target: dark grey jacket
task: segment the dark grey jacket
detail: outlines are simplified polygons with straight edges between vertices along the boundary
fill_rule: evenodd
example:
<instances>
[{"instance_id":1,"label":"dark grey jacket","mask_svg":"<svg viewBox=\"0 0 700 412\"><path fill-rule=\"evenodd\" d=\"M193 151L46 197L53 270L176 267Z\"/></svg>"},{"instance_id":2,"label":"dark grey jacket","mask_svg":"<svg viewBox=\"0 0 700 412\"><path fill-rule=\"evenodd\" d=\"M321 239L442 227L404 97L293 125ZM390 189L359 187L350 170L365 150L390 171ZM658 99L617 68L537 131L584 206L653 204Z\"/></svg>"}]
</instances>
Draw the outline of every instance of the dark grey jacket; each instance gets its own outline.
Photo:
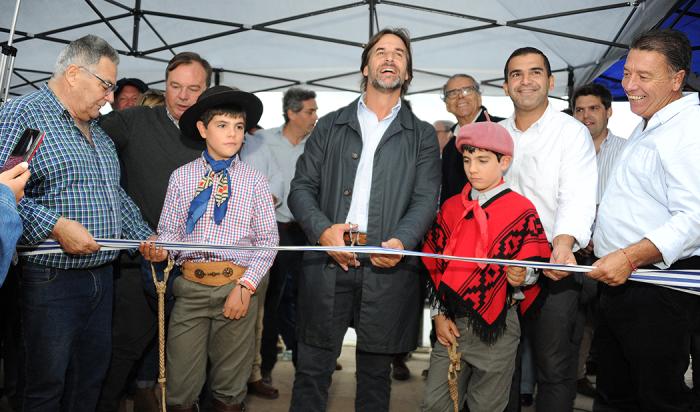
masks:
<instances>
[{"instance_id":1,"label":"dark grey jacket","mask_svg":"<svg viewBox=\"0 0 700 412\"><path fill-rule=\"evenodd\" d=\"M383 136L375 152L369 207L367 240L369 245L377 245L391 238L399 238L406 249L415 249L420 243L435 217L441 174L439 148L434 128L416 117L405 103ZM306 144L304 153L298 161L288 200L289 207L313 245L318 241L322 232L334 223L344 223L349 211L353 186L362 148L361 130L357 116L357 99L349 105L321 118ZM404 257L398 265L390 269L372 268L364 271L362 297L356 329L359 349L379 353L399 353L415 349L421 305L419 263L418 258ZM330 334L334 301L335 277L344 273L326 253L310 252L304 255L303 274L299 280L298 321L299 338L308 344L328 348L332 347ZM371 265L367 259L361 259L363 265Z\"/></svg>"}]
</instances>

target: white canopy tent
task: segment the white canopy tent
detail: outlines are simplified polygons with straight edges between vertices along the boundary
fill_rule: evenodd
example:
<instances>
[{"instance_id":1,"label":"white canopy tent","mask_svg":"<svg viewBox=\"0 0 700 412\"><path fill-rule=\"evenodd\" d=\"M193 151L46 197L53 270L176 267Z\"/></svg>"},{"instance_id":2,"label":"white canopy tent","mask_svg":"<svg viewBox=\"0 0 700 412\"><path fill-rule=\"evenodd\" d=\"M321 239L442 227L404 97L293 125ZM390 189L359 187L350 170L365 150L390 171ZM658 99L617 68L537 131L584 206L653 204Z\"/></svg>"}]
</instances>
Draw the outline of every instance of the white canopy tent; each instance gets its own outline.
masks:
<instances>
[{"instance_id":1,"label":"white canopy tent","mask_svg":"<svg viewBox=\"0 0 700 412\"><path fill-rule=\"evenodd\" d=\"M467 72L481 81L485 95L501 95L503 66L509 54L518 47L535 46L547 54L557 77L554 96L566 96L569 88L590 81L626 52L627 45L635 35L651 28L679 5L680 1L658 0L615 2L608 0L443 0L439 1L419 0L393 1L385 0L346 1L332 0L205 0L23 0L20 5L13 45L18 50L10 85L11 96L32 91L49 77L56 57L64 44L86 34L95 34L104 38L120 52L119 77L139 77L157 89L163 87L165 63L178 51L195 51L207 58L215 69L215 83L235 86L254 92L284 89L297 83L316 90L358 91L361 48L371 33L388 26L406 27L411 32L414 60L414 79L409 93L438 92L448 75ZM0 0L4 13L0 14L0 32L9 33L16 0Z\"/></svg>"}]
</instances>

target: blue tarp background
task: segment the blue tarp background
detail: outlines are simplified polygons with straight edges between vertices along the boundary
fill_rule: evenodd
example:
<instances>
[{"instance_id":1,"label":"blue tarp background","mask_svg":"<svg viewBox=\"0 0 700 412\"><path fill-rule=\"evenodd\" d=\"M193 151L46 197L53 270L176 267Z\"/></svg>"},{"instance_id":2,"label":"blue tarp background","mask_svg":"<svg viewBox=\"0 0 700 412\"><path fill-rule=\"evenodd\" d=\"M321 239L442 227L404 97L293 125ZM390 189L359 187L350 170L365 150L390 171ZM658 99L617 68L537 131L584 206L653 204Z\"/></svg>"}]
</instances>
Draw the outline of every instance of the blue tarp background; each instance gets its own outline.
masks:
<instances>
[{"instance_id":1,"label":"blue tarp background","mask_svg":"<svg viewBox=\"0 0 700 412\"><path fill-rule=\"evenodd\" d=\"M689 0L679 5L677 10L662 22L659 28L672 28L684 32L690 40L693 51L692 65L691 68L696 75L700 75L700 3L696 0ZM594 81L607 87L611 92L615 101L626 101L627 99L620 83L623 76L623 70L625 58L623 58L614 64ZM682 15L686 9L686 13Z\"/></svg>"}]
</instances>

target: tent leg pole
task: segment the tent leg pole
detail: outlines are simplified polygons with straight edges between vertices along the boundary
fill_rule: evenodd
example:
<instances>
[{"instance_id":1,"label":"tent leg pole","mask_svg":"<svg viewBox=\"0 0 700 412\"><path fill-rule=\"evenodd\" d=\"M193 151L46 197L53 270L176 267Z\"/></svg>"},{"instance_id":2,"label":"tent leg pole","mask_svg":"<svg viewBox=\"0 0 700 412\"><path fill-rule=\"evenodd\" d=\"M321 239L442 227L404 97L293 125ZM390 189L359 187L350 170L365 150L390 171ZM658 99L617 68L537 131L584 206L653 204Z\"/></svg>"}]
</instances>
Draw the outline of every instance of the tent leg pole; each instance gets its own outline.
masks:
<instances>
[{"instance_id":1,"label":"tent leg pole","mask_svg":"<svg viewBox=\"0 0 700 412\"><path fill-rule=\"evenodd\" d=\"M7 100L9 93L9 89L11 77L14 65L14 61L16 54L16 49L12 46L21 0L16 0L16 3L13 17L10 29L7 45L2 48L2 57L0 60L0 107Z\"/></svg>"}]
</instances>

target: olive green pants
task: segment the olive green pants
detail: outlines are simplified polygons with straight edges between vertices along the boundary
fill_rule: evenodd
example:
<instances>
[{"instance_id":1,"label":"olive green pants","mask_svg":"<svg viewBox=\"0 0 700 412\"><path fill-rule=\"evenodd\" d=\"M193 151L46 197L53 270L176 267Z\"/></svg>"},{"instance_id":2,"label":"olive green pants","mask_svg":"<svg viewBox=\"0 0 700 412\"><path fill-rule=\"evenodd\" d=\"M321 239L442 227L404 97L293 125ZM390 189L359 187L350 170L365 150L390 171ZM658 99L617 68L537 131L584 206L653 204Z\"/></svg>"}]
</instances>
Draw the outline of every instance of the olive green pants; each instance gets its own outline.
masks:
<instances>
[{"instance_id":1,"label":"olive green pants","mask_svg":"<svg viewBox=\"0 0 700 412\"><path fill-rule=\"evenodd\" d=\"M469 329L465 318L457 318L455 322L461 336L457 338L458 345L457 349L461 354L461 370L458 377L459 409L465 400L471 412L484 412L503 411L507 405L520 335L520 326L517 313L517 306L508 309L505 333L492 345L487 345ZM423 411L438 412L448 412L453 410L453 403L450 397L447 375L450 362L447 348L437 341L431 353L429 372L425 388Z\"/></svg>"},{"instance_id":2,"label":"olive green pants","mask_svg":"<svg viewBox=\"0 0 700 412\"><path fill-rule=\"evenodd\" d=\"M244 400L254 357L255 325L258 311L257 296L252 296L247 315L239 320L231 320L223 317L223 309L226 298L236 284L234 283L218 287L206 286L179 277L174 281L173 292L176 299L170 318L167 343L167 405L188 407L196 403L204 383L208 382L214 398L227 404L237 404ZM210 366L207 380L207 362Z\"/></svg>"}]
</instances>

